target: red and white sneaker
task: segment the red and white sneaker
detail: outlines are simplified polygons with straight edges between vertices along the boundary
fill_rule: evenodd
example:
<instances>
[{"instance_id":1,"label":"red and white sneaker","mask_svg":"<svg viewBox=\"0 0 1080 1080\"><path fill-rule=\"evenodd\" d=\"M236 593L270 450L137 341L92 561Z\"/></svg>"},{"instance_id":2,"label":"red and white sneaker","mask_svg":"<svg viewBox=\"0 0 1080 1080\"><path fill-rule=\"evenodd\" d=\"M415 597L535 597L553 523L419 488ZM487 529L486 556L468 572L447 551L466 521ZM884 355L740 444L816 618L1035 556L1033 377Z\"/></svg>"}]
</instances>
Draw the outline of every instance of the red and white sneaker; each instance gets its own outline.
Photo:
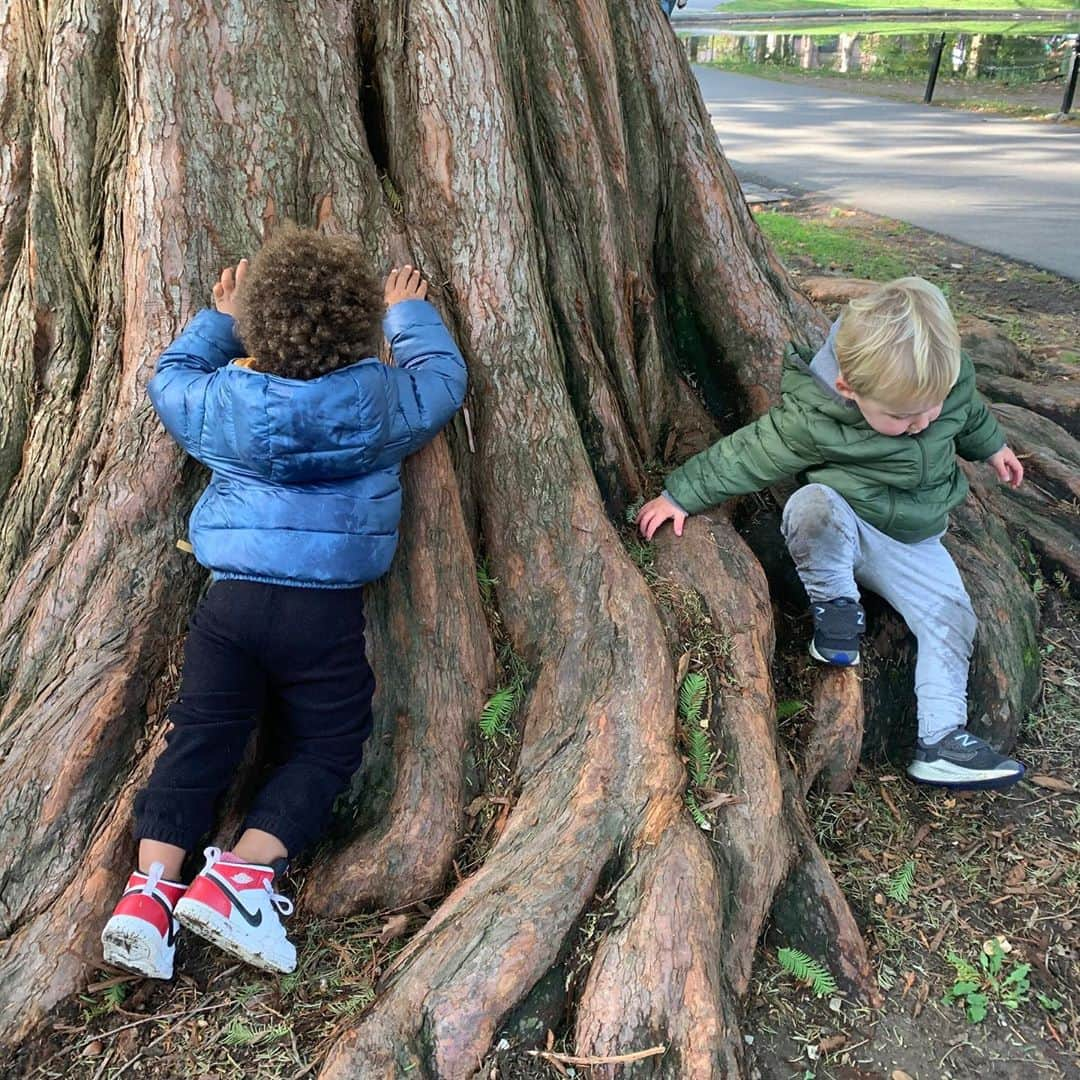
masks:
<instances>
[{"instance_id":1,"label":"red and white sneaker","mask_svg":"<svg viewBox=\"0 0 1080 1080\"><path fill-rule=\"evenodd\" d=\"M133 873L121 898L104 928L101 937L106 962L151 978L166 980L172 978L177 926L173 910L185 891L185 885L162 880L164 866L158 861L151 865L149 874Z\"/></svg>"},{"instance_id":2,"label":"red and white sneaker","mask_svg":"<svg viewBox=\"0 0 1080 1080\"><path fill-rule=\"evenodd\" d=\"M176 917L182 925L232 955L261 969L282 973L294 971L296 964L295 947L287 938L279 916L292 914L293 902L273 891L274 872L271 867L241 862L217 848L209 847L203 852L207 862L176 908Z\"/></svg>"}]
</instances>

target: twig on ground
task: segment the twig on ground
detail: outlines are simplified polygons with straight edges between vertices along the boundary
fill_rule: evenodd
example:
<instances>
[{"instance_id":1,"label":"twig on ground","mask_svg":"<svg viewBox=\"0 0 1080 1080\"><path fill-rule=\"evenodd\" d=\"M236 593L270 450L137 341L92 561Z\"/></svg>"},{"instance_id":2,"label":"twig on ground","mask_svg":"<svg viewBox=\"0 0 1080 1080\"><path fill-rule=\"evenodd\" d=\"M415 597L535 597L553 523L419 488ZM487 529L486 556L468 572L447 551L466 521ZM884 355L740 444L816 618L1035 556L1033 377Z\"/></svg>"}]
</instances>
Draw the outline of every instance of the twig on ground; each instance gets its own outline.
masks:
<instances>
[{"instance_id":1,"label":"twig on ground","mask_svg":"<svg viewBox=\"0 0 1080 1080\"><path fill-rule=\"evenodd\" d=\"M609 1064L625 1064L661 1055L666 1052L667 1047L664 1043L645 1050L615 1055L587 1056L580 1056L563 1054L553 1051L543 1051L531 1050L527 1052L530 1056L539 1057L550 1062L579 1066L589 1066Z\"/></svg>"}]
</instances>

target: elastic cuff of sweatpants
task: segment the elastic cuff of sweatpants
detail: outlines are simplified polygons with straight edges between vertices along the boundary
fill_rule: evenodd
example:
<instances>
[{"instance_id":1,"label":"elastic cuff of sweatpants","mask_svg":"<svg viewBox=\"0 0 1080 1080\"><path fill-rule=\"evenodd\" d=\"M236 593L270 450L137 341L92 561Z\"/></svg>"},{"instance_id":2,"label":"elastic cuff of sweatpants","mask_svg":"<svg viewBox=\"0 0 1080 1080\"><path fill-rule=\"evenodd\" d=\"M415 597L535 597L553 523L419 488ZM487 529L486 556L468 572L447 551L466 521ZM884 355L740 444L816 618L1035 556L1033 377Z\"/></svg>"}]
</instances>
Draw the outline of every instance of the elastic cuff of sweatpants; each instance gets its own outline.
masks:
<instances>
[{"instance_id":1,"label":"elastic cuff of sweatpants","mask_svg":"<svg viewBox=\"0 0 1080 1080\"><path fill-rule=\"evenodd\" d=\"M284 817L270 813L252 813L243 821L242 830L256 829L270 834L280 841L285 848L289 859L293 860L305 850L314 840L309 830L301 829Z\"/></svg>"},{"instance_id":2,"label":"elastic cuff of sweatpants","mask_svg":"<svg viewBox=\"0 0 1080 1080\"><path fill-rule=\"evenodd\" d=\"M148 818L136 821L133 830L134 838L136 842L147 840L170 845L181 848L187 852L193 851L197 844L201 833L193 834L190 829L164 824L158 820Z\"/></svg>"}]
</instances>

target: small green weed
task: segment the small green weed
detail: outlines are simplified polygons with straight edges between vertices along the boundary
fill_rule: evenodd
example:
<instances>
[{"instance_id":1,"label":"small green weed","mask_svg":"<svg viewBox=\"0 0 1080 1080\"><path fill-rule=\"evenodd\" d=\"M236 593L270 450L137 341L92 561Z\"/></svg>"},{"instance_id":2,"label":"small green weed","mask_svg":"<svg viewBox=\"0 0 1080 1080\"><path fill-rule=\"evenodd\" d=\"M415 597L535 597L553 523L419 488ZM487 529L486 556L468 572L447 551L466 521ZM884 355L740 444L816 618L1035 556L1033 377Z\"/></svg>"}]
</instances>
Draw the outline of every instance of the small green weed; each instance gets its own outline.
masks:
<instances>
[{"instance_id":1,"label":"small green weed","mask_svg":"<svg viewBox=\"0 0 1080 1080\"><path fill-rule=\"evenodd\" d=\"M84 1022L88 1023L100 1017L118 1010L127 998L130 992L130 986L126 983L121 983L116 985L108 986L95 995L89 994L81 994L80 999L84 1005L83 1014Z\"/></svg>"},{"instance_id":2,"label":"small green weed","mask_svg":"<svg viewBox=\"0 0 1080 1080\"><path fill-rule=\"evenodd\" d=\"M955 982L944 997L944 1003L962 1002L969 1022L978 1023L986 1018L991 1003L995 1002L1013 1011L1028 999L1030 991L1029 973L1032 965L1025 963L1018 963L1008 955L1012 946L1001 935L987 940L983 945L975 965L952 951L946 957L956 973Z\"/></svg>"},{"instance_id":3,"label":"small green weed","mask_svg":"<svg viewBox=\"0 0 1080 1080\"><path fill-rule=\"evenodd\" d=\"M793 718L801 713L808 707L806 702L798 700L788 699L777 703L776 711L778 720L782 722Z\"/></svg>"},{"instance_id":4,"label":"small green weed","mask_svg":"<svg viewBox=\"0 0 1080 1080\"><path fill-rule=\"evenodd\" d=\"M816 997L830 997L838 994L838 988L834 977L826 966L800 950L791 948L780 948L777 953L778 962L782 968L801 982L806 983Z\"/></svg>"},{"instance_id":5,"label":"small green weed","mask_svg":"<svg viewBox=\"0 0 1080 1080\"><path fill-rule=\"evenodd\" d=\"M906 903L910 897L915 878L915 860L909 859L891 876L885 890L886 896L898 903Z\"/></svg>"},{"instance_id":6,"label":"small green weed","mask_svg":"<svg viewBox=\"0 0 1080 1080\"><path fill-rule=\"evenodd\" d=\"M485 558L478 561L476 570L477 582L482 602L485 607L490 607L494 599L494 593L495 587L498 583L498 579L492 576L488 560Z\"/></svg>"}]
</instances>

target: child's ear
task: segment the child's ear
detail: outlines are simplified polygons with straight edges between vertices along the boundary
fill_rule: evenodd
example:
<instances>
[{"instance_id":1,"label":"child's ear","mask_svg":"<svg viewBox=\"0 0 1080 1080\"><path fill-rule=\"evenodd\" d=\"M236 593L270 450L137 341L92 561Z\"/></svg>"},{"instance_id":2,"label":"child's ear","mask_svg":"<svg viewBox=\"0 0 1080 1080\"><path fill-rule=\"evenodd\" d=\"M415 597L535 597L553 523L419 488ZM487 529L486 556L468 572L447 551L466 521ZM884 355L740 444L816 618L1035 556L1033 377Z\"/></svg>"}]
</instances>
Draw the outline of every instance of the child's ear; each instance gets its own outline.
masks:
<instances>
[{"instance_id":1,"label":"child's ear","mask_svg":"<svg viewBox=\"0 0 1080 1080\"><path fill-rule=\"evenodd\" d=\"M835 386L838 393L845 398L850 400L854 400L856 395L841 373L837 378L835 382Z\"/></svg>"}]
</instances>

